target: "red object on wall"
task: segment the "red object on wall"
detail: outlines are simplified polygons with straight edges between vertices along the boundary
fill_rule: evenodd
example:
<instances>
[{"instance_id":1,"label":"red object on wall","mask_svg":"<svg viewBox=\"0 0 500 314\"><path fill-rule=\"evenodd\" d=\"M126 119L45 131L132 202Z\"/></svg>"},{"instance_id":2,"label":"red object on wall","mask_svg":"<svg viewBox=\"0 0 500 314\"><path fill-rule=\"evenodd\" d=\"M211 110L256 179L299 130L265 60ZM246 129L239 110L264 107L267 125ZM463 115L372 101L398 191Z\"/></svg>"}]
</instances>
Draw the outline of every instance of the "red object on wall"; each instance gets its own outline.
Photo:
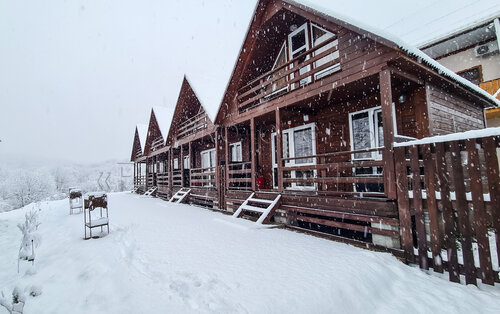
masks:
<instances>
[{"instance_id":1,"label":"red object on wall","mask_svg":"<svg viewBox=\"0 0 500 314\"><path fill-rule=\"evenodd\" d=\"M264 177L262 176L256 178L256 183L259 189L264 189L264 182L265 184Z\"/></svg>"}]
</instances>

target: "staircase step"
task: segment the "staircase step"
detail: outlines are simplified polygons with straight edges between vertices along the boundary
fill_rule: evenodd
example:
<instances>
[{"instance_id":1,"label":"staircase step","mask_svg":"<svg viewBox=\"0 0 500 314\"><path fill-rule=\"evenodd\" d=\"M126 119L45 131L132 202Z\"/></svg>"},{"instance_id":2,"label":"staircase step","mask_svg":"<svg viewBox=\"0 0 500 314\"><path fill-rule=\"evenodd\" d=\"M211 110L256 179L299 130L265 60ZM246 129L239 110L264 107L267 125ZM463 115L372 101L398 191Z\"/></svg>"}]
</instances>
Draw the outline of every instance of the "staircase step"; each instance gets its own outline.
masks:
<instances>
[{"instance_id":1,"label":"staircase step","mask_svg":"<svg viewBox=\"0 0 500 314\"><path fill-rule=\"evenodd\" d=\"M253 198L249 198L248 201L253 202L264 203L269 204L271 204L275 201L273 200L259 199Z\"/></svg>"},{"instance_id":2,"label":"staircase step","mask_svg":"<svg viewBox=\"0 0 500 314\"><path fill-rule=\"evenodd\" d=\"M266 211L267 208L264 208L253 206L246 204L247 205L242 205L242 209L245 210L256 212L262 213Z\"/></svg>"}]
</instances>

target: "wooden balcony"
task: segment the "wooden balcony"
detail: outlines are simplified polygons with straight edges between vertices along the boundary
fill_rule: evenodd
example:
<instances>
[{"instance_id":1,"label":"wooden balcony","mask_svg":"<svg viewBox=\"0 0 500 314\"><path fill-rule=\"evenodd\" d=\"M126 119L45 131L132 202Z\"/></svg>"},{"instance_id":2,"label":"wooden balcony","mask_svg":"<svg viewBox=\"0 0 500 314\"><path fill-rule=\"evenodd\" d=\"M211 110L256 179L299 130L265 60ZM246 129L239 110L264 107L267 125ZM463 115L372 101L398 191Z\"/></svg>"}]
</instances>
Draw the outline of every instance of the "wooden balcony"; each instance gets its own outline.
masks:
<instances>
[{"instance_id":1,"label":"wooden balcony","mask_svg":"<svg viewBox=\"0 0 500 314\"><path fill-rule=\"evenodd\" d=\"M153 152L163 147L164 145L164 141L162 137L161 136L153 140L151 147L151 151L154 151Z\"/></svg>"},{"instance_id":2,"label":"wooden balcony","mask_svg":"<svg viewBox=\"0 0 500 314\"><path fill-rule=\"evenodd\" d=\"M500 78L498 79L492 80L480 83L479 86L484 90L493 95L500 89ZM496 98L500 100L500 94L498 94Z\"/></svg>"},{"instance_id":3,"label":"wooden balcony","mask_svg":"<svg viewBox=\"0 0 500 314\"><path fill-rule=\"evenodd\" d=\"M232 163L228 165L228 188L238 190L251 190L252 186L252 179L251 162L240 162L238 163Z\"/></svg>"},{"instance_id":4,"label":"wooden balcony","mask_svg":"<svg viewBox=\"0 0 500 314\"><path fill-rule=\"evenodd\" d=\"M179 140L206 128L207 126L207 117L205 112L202 112L182 122L179 126L179 128L177 132L177 139Z\"/></svg>"},{"instance_id":5,"label":"wooden balcony","mask_svg":"<svg viewBox=\"0 0 500 314\"><path fill-rule=\"evenodd\" d=\"M284 190L292 190L325 194L340 195L361 195L384 196L384 162L380 159L374 159L370 156L377 156L384 148L376 148L352 151L335 152L301 157L289 158L283 158L284 165L281 169L281 173L278 177L282 180ZM367 160L355 159L355 156L360 157L367 157ZM305 162L305 166L300 164Z\"/></svg>"},{"instance_id":6,"label":"wooden balcony","mask_svg":"<svg viewBox=\"0 0 500 314\"><path fill-rule=\"evenodd\" d=\"M216 187L216 169L215 167L211 167L209 168L200 168L190 169L190 186L193 187L202 187L211 188L215 189Z\"/></svg>"},{"instance_id":7,"label":"wooden balcony","mask_svg":"<svg viewBox=\"0 0 500 314\"><path fill-rule=\"evenodd\" d=\"M321 79L326 76L340 71L340 57L334 53L338 51L338 45L336 44L317 54L317 51L335 42L338 38L334 37L304 52L282 65L256 78L238 90L237 97L238 106L240 110L246 110L259 105L287 93L293 92L301 87ZM324 60L332 56L336 56L330 60Z\"/></svg>"}]
</instances>

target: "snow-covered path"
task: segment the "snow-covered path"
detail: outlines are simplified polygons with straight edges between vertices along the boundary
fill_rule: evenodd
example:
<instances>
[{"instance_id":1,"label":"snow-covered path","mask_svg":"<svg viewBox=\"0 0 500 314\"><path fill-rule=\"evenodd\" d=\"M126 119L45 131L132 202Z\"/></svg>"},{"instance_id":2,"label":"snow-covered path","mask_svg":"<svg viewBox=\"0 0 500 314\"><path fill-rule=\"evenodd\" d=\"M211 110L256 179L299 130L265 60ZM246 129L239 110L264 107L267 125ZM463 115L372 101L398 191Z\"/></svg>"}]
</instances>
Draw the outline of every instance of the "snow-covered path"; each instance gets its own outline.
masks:
<instances>
[{"instance_id":1,"label":"snow-covered path","mask_svg":"<svg viewBox=\"0 0 500 314\"><path fill-rule=\"evenodd\" d=\"M378 253L281 229L255 229L253 223L232 218L209 210L185 205L172 205L160 200L126 193L109 195L111 234L101 239L83 240L83 219L81 215L68 216L67 200L45 203L40 212L42 243L37 252L34 275L24 275L29 266L26 262L21 264L21 274L17 274L17 253L21 235L15 224L24 221L24 213L29 207L0 215L0 288L8 295L16 285L24 288L34 284L41 286L43 294L35 298L28 297L24 313L172 313L201 312L230 313L441 313L497 313L500 308L500 287L458 285L425 273L416 268L406 266L387 253ZM8 313L0 307L0 313Z\"/></svg>"}]
</instances>

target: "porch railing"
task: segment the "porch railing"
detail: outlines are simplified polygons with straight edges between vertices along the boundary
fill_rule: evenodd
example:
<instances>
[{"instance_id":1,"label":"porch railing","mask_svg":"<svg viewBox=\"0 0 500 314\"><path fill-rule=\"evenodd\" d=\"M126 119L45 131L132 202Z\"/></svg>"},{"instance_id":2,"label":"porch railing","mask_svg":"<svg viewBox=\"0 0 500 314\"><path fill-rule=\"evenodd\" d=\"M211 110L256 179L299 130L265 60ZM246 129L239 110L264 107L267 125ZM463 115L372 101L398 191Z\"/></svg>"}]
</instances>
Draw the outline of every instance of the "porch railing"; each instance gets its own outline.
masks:
<instances>
[{"instance_id":1,"label":"porch railing","mask_svg":"<svg viewBox=\"0 0 500 314\"><path fill-rule=\"evenodd\" d=\"M146 184L146 176L135 176L134 179L134 186L145 186Z\"/></svg>"},{"instance_id":2,"label":"porch railing","mask_svg":"<svg viewBox=\"0 0 500 314\"><path fill-rule=\"evenodd\" d=\"M228 185L229 189L248 190L252 189L252 181L251 162L239 162L237 163L232 163L228 165Z\"/></svg>"},{"instance_id":3,"label":"porch railing","mask_svg":"<svg viewBox=\"0 0 500 314\"><path fill-rule=\"evenodd\" d=\"M161 188L161 187L165 188L169 186L169 174L168 172L164 172L162 173L158 173L157 176L157 186Z\"/></svg>"},{"instance_id":4,"label":"porch railing","mask_svg":"<svg viewBox=\"0 0 500 314\"><path fill-rule=\"evenodd\" d=\"M402 246L409 260L417 261L420 267L424 269L431 267L437 272L448 271L450 281L460 282L460 274L465 274L466 284L476 284L476 279L481 278L483 283L490 284L498 280L498 265L500 261L500 195L498 150L500 146L500 128L496 128L473 132L474 133L453 134L454 138L438 137L396 145L395 152L397 192ZM492 132L498 135L491 136Z\"/></svg>"},{"instance_id":5,"label":"porch railing","mask_svg":"<svg viewBox=\"0 0 500 314\"><path fill-rule=\"evenodd\" d=\"M174 170L172 170L172 186L175 187L182 187L182 170L178 169Z\"/></svg>"},{"instance_id":6,"label":"porch railing","mask_svg":"<svg viewBox=\"0 0 500 314\"><path fill-rule=\"evenodd\" d=\"M489 80L491 81L481 82L479 85L480 87L489 93L493 95L494 94L500 89L500 77L499 79ZM498 96L497 94L497 99L499 99L500 101L500 93Z\"/></svg>"},{"instance_id":7,"label":"porch railing","mask_svg":"<svg viewBox=\"0 0 500 314\"><path fill-rule=\"evenodd\" d=\"M155 177L155 173L149 173L147 176L147 185L150 187L154 185Z\"/></svg>"},{"instance_id":8,"label":"porch railing","mask_svg":"<svg viewBox=\"0 0 500 314\"><path fill-rule=\"evenodd\" d=\"M181 139L186 137L199 131L206 128L207 126L207 118L206 113L202 112L189 119L182 122L179 127L177 134L177 139Z\"/></svg>"},{"instance_id":9,"label":"porch railing","mask_svg":"<svg viewBox=\"0 0 500 314\"><path fill-rule=\"evenodd\" d=\"M282 159L284 163L280 177L283 182L283 188L289 190L307 190L320 191L326 194L370 194L382 196L384 192L384 184L383 169L384 165L382 160L357 160L353 158L357 155L366 154L371 156L380 152L384 148L374 148L352 151L347 151L327 153L307 156Z\"/></svg>"},{"instance_id":10,"label":"porch railing","mask_svg":"<svg viewBox=\"0 0 500 314\"><path fill-rule=\"evenodd\" d=\"M214 167L210 167L208 168L198 168L190 169L190 186L193 187L198 187L215 188L216 186L216 178L215 180L216 172L216 168Z\"/></svg>"},{"instance_id":11,"label":"porch railing","mask_svg":"<svg viewBox=\"0 0 500 314\"><path fill-rule=\"evenodd\" d=\"M242 110L256 106L304 85L309 84L326 76L340 70L340 58L337 52L338 50L337 38L333 37L324 42L298 55L294 58L282 65L254 79L238 90L237 99L240 109ZM330 56L334 59L328 60L324 60ZM325 50L318 53L321 48ZM332 47L325 47L330 44Z\"/></svg>"}]
</instances>

